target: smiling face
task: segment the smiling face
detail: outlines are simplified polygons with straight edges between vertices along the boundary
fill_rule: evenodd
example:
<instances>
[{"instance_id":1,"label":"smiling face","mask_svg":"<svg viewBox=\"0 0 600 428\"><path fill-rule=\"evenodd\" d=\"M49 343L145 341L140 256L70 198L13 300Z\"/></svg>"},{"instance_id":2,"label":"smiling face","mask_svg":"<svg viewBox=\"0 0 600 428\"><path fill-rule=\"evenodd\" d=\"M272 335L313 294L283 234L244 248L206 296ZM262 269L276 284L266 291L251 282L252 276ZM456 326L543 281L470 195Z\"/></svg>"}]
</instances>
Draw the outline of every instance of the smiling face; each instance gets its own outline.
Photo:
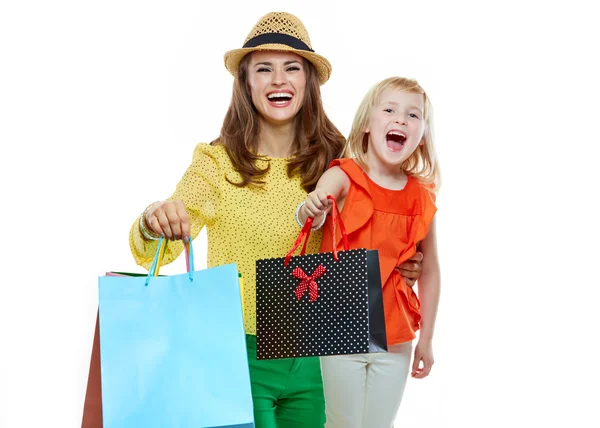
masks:
<instances>
[{"instance_id":1,"label":"smiling face","mask_svg":"<svg viewBox=\"0 0 600 428\"><path fill-rule=\"evenodd\" d=\"M303 58L293 53L269 51L254 51L251 56L248 66L248 75L247 80L250 90L252 101L261 119L272 125L284 125L290 123L301 109L304 101L306 86L306 72Z\"/></svg>"},{"instance_id":2,"label":"smiling face","mask_svg":"<svg viewBox=\"0 0 600 428\"><path fill-rule=\"evenodd\" d=\"M367 163L378 162L386 167L394 168L402 164L415 150L422 141L425 128L424 111L425 98L423 94L408 92L397 89L387 89L382 91L378 100L372 108L369 116L368 123L364 133L368 133Z\"/></svg>"}]
</instances>

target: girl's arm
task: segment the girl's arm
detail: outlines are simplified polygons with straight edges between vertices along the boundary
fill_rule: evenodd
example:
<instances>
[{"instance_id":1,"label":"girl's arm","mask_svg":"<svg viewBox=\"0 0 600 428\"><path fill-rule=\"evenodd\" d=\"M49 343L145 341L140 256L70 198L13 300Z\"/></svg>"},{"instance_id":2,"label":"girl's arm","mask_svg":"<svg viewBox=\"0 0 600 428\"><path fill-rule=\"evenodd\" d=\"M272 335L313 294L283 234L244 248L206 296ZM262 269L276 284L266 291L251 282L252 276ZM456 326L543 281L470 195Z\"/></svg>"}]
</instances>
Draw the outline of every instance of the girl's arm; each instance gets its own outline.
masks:
<instances>
[{"instance_id":1,"label":"girl's arm","mask_svg":"<svg viewBox=\"0 0 600 428\"><path fill-rule=\"evenodd\" d=\"M315 224L319 224L322 219L321 215L326 215L327 211L332 207L332 202L326 197L329 195L333 196L340 207L348 191L350 184L350 180L344 171L338 166L334 166L326 171L319 180L314 191L309 193L303 205L298 214L299 220L303 224L309 216L314 219Z\"/></svg>"},{"instance_id":2,"label":"girl's arm","mask_svg":"<svg viewBox=\"0 0 600 428\"><path fill-rule=\"evenodd\" d=\"M427 235L418 248L423 254L423 265L421 275L418 281L418 294L421 305L420 304L421 317L419 339L416 347L411 375L415 378L423 378L428 375L434 362L433 356L432 343L441 287L441 279L437 249L436 232L436 223L435 218L432 221ZM423 363L421 368L420 366L421 361Z\"/></svg>"}]
</instances>

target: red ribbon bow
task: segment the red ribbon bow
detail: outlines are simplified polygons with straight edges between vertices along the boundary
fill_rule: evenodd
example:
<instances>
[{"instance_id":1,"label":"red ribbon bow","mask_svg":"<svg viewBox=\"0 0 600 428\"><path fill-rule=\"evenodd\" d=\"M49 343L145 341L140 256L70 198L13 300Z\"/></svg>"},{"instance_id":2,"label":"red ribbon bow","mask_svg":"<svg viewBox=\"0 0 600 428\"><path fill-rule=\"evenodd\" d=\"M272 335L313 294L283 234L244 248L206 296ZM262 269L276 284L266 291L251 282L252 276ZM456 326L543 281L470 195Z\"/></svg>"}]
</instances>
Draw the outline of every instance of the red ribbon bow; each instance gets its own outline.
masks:
<instances>
[{"instance_id":1,"label":"red ribbon bow","mask_svg":"<svg viewBox=\"0 0 600 428\"><path fill-rule=\"evenodd\" d=\"M296 287L295 292L297 299L300 300L307 290L308 288L309 292L310 302L313 302L318 299L318 286L315 280L320 277L326 272L326 269L321 263L313 272L309 277L301 267L297 267L292 271L292 275L297 278L301 280L298 286Z\"/></svg>"}]
</instances>

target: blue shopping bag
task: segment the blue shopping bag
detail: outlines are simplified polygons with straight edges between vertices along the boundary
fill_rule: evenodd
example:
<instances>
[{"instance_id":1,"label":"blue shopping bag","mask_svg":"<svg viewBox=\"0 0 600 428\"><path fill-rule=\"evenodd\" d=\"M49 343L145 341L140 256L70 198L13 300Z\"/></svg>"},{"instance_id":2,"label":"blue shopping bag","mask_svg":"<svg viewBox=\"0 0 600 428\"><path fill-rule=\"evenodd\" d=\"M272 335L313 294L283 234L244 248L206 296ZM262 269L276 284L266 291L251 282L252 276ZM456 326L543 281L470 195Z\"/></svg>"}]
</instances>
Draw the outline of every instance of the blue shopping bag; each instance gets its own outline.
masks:
<instances>
[{"instance_id":1,"label":"blue shopping bag","mask_svg":"<svg viewBox=\"0 0 600 428\"><path fill-rule=\"evenodd\" d=\"M99 317L102 399L104 428L192 427L196 428L219 427L254 428L252 402L238 273L235 263L194 272L192 244L186 245L188 273L174 276L157 276L167 242L161 241L148 275L140 276L103 276L99 278Z\"/></svg>"}]
</instances>

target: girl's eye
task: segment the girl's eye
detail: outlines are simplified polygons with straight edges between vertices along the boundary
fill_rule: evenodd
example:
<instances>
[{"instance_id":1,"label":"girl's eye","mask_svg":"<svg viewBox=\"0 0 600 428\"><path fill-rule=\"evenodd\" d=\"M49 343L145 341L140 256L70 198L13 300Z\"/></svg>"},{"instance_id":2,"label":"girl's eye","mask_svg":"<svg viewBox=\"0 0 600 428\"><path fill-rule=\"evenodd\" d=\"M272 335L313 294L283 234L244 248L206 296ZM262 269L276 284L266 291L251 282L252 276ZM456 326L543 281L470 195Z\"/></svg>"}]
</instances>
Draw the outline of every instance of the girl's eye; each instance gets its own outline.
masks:
<instances>
[{"instance_id":1,"label":"girl's eye","mask_svg":"<svg viewBox=\"0 0 600 428\"><path fill-rule=\"evenodd\" d=\"M417 119L419 118L416 114L412 113L410 113L409 116L413 118L417 118Z\"/></svg>"},{"instance_id":2,"label":"girl's eye","mask_svg":"<svg viewBox=\"0 0 600 428\"><path fill-rule=\"evenodd\" d=\"M393 110L390 108L386 108L388 109L384 109L384 111L389 113L393 113Z\"/></svg>"}]
</instances>

